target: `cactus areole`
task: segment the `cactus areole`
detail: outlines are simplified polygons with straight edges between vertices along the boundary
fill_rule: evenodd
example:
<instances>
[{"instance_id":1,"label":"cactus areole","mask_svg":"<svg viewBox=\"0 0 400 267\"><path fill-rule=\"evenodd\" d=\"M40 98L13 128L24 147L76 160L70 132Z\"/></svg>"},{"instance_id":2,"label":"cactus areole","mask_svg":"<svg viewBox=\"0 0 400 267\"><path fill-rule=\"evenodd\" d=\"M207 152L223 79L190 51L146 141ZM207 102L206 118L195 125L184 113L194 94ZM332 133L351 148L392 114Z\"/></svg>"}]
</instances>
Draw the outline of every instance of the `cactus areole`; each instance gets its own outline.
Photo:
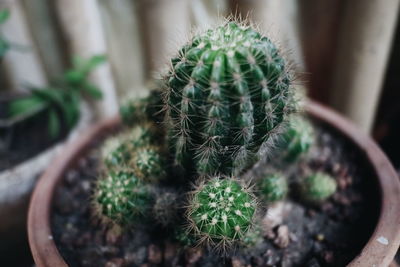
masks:
<instances>
[{"instance_id":1,"label":"cactus areole","mask_svg":"<svg viewBox=\"0 0 400 267\"><path fill-rule=\"evenodd\" d=\"M249 27L234 22L230 22L196 36L180 50L178 56L172 59L172 68L165 77L167 88L165 103L170 125L170 143L175 163L187 169L190 165L198 174L237 174L270 148L274 138L280 131L288 114L293 112L294 106L292 87L290 83L292 76L285 61L274 44L267 38Z\"/></svg>"}]
</instances>

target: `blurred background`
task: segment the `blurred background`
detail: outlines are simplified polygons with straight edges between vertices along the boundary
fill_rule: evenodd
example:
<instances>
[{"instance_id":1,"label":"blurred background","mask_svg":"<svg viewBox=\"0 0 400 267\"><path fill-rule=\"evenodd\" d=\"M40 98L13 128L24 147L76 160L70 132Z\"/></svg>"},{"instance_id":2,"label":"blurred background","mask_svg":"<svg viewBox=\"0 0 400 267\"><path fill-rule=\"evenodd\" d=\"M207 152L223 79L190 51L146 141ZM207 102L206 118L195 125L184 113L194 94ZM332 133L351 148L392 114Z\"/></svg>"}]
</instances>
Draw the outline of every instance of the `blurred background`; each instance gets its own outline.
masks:
<instances>
[{"instance_id":1,"label":"blurred background","mask_svg":"<svg viewBox=\"0 0 400 267\"><path fill-rule=\"evenodd\" d=\"M366 133L372 135L381 145L394 163L396 168L400 169L400 93L400 30L397 21L400 0L354 0L350 1L290 0L0 0L0 68L0 209L15 211L15 216L7 216L10 221L0 228L0 237L7 236L15 241L15 246L6 245L18 254L26 247L23 230L19 240L12 231L14 224L24 225L26 208L30 193L37 177L65 142L69 142L89 125L97 121L117 114L119 105L128 98L144 95L152 85L152 81L162 70L179 45L185 42L194 28L205 28L216 24L231 15L248 19L258 25L264 33L280 44L288 58L293 62L301 82L312 99L330 106L349 118ZM6 254L0 242L0 257ZM30 260L28 255L23 264L29 265ZM6 253L12 259L13 253Z\"/></svg>"}]
</instances>

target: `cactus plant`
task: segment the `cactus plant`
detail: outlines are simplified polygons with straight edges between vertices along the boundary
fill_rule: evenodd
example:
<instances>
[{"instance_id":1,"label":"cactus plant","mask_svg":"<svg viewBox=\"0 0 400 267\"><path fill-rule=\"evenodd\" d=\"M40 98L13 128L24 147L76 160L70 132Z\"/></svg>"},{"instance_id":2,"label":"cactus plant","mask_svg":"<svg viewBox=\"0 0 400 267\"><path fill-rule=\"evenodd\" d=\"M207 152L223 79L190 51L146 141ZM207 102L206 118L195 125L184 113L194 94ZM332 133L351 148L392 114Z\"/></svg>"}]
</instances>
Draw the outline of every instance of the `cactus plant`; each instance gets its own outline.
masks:
<instances>
[{"instance_id":1,"label":"cactus plant","mask_svg":"<svg viewBox=\"0 0 400 267\"><path fill-rule=\"evenodd\" d=\"M143 219L150 209L152 205L152 196L150 188L143 183L133 172L118 171L120 172L111 172L103 178L98 180L95 188L94 197L94 206L98 217L105 218L105 221L109 221L122 226L127 225L131 225L139 219Z\"/></svg>"},{"instance_id":2,"label":"cactus plant","mask_svg":"<svg viewBox=\"0 0 400 267\"><path fill-rule=\"evenodd\" d=\"M173 66L165 78L167 90L164 101L170 128L170 142L175 164L187 169L194 168L198 173L210 175L217 173L228 174L237 174L254 161L257 156L263 154L271 148L271 144L278 133L280 133L288 115L294 111L295 107L293 99L294 89L290 84L293 77L287 63L273 43L266 37L249 27L233 22L229 22L221 26L196 36L180 50L179 55L171 60Z\"/></svg>"},{"instance_id":3,"label":"cactus plant","mask_svg":"<svg viewBox=\"0 0 400 267\"><path fill-rule=\"evenodd\" d=\"M154 146L144 146L136 149L133 154L128 166L132 168L138 177L145 180L150 181L158 181L162 179L166 176L166 168L165 161L163 156L160 152L160 149Z\"/></svg>"},{"instance_id":4,"label":"cactus plant","mask_svg":"<svg viewBox=\"0 0 400 267\"><path fill-rule=\"evenodd\" d=\"M270 174L263 178L261 181L259 186L260 192L262 196L266 202L273 202L281 200L285 198L288 192L288 188L287 179L286 177L279 173L274 173L276 174Z\"/></svg>"},{"instance_id":5,"label":"cactus plant","mask_svg":"<svg viewBox=\"0 0 400 267\"><path fill-rule=\"evenodd\" d=\"M111 169L114 168L120 169L125 168L129 168L128 163L135 153L136 148L146 146L159 144L161 135L160 131L153 122L143 122L112 138L108 138L103 145L101 149L101 157L107 168Z\"/></svg>"},{"instance_id":6,"label":"cactus plant","mask_svg":"<svg viewBox=\"0 0 400 267\"><path fill-rule=\"evenodd\" d=\"M283 138L285 143L283 147L285 156L285 160L289 162L293 162L301 156L308 152L313 143L315 138L313 128L309 121L299 116L292 116L290 119L289 126L286 132L284 133Z\"/></svg>"},{"instance_id":7,"label":"cactus plant","mask_svg":"<svg viewBox=\"0 0 400 267\"><path fill-rule=\"evenodd\" d=\"M220 177L214 177L206 182L202 183L193 191L188 208L188 218L190 223L190 227L194 233L201 241L205 241L214 244L219 244L225 247L235 241L239 240L245 235L252 225L256 211L256 202L255 198L248 188L240 184L240 182L232 178Z\"/></svg>"},{"instance_id":8,"label":"cactus plant","mask_svg":"<svg viewBox=\"0 0 400 267\"><path fill-rule=\"evenodd\" d=\"M301 186L301 194L304 200L309 202L318 203L323 201L327 199L334 194L337 188L337 184L334 178L327 174L321 172L317 172L308 176L302 181Z\"/></svg>"},{"instance_id":9,"label":"cactus plant","mask_svg":"<svg viewBox=\"0 0 400 267\"><path fill-rule=\"evenodd\" d=\"M159 118L162 114L161 110L162 108L162 101L161 92L155 90L151 90L148 96L141 98L137 98L132 100L128 100L125 104L120 107L120 115L122 120L125 125L133 125L140 122L152 120L155 121L161 121L161 118Z\"/></svg>"}]
</instances>

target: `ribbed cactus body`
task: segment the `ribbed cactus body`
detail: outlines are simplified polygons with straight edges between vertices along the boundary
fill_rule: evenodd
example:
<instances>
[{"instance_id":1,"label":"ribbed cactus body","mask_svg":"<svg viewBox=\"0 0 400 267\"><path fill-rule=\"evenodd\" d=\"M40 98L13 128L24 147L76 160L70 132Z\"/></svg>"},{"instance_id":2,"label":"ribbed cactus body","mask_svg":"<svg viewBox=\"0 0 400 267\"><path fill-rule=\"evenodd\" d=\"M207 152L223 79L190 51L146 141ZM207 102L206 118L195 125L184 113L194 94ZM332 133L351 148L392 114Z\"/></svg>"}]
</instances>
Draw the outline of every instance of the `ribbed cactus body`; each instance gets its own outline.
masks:
<instances>
[{"instance_id":1,"label":"ribbed cactus body","mask_svg":"<svg viewBox=\"0 0 400 267\"><path fill-rule=\"evenodd\" d=\"M194 193L190 202L189 207L188 216L195 233L200 237L200 240L206 240L215 243L228 244L234 241L241 239L244 235L251 227L256 210L256 203L253 195L237 181L230 178L228 179L214 178L199 186Z\"/></svg>"},{"instance_id":2,"label":"ribbed cactus body","mask_svg":"<svg viewBox=\"0 0 400 267\"><path fill-rule=\"evenodd\" d=\"M192 41L181 49L178 57L172 59L172 69L166 77L168 92L165 102L171 124L170 141L176 164L181 165L187 168L190 163L200 174L226 173L224 174L238 173L252 161L256 155L264 153L269 147L271 141L280 128L288 113L292 111L292 88L290 84L291 76L287 65L278 50L268 38L263 36L251 28L232 22L200 35L195 36Z\"/></svg>"},{"instance_id":3,"label":"ribbed cactus body","mask_svg":"<svg viewBox=\"0 0 400 267\"><path fill-rule=\"evenodd\" d=\"M121 172L112 172L108 174L108 176L98 180L94 195L95 206L99 215L104 216L113 222L120 225L126 225L131 224L143 218L147 213L151 207L152 203L152 196L149 189L136 175L131 172L119 171Z\"/></svg>"}]
</instances>

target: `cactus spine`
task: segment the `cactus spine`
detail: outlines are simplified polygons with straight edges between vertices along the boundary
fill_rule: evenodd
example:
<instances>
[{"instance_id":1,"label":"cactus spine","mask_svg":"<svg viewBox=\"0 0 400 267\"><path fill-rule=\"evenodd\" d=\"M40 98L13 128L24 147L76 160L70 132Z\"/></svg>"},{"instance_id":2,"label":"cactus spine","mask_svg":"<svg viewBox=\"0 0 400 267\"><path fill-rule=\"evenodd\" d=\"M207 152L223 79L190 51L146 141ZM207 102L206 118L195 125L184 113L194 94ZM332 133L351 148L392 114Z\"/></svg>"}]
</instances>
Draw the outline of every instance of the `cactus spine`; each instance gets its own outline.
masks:
<instances>
[{"instance_id":1,"label":"cactus spine","mask_svg":"<svg viewBox=\"0 0 400 267\"><path fill-rule=\"evenodd\" d=\"M206 241L215 244L220 244L224 247L240 239L245 235L252 225L256 210L256 201L249 189L243 186L236 180L229 178L215 177L199 185L193 193L190 201L188 213L188 218L191 224L191 228L201 241Z\"/></svg>"},{"instance_id":2,"label":"cactus spine","mask_svg":"<svg viewBox=\"0 0 400 267\"><path fill-rule=\"evenodd\" d=\"M129 166L132 167L137 176L144 180L151 181L158 181L166 177L165 162L158 148L153 146L145 146L141 147L134 151Z\"/></svg>"},{"instance_id":3,"label":"cactus spine","mask_svg":"<svg viewBox=\"0 0 400 267\"><path fill-rule=\"evenodd\" d=\"M103 218L109 218L105 220L107 221L111 220L113 223L121 225L129 225L135 222L139 219L143 219L152 203L152 196L149 187L143 184L141 180L132 173L120 171L121 172L111 172L105 177L97 181L95 197L94 202L95 202L96 212Z\"/></svg>"},{"instance_id":4,"label":"cactus spine","mask_svg":"<svg viewBox=\"0 0 400 267\"><path fill-rule=\"evenodd\" d=\"M285 61L277 49L267 37L263 36L251 28L236 23L230 22L213 30L209 30L203 34L195 36L191 41L180 50L178 57L172 59L172 68L166 77L167 93L164 101L171 127L170 132L170 142L175 163L187 169L193 166L198 173L211 175L216 173L229 174L237 174L252 162L256 156L262 154L269 149L273 138L279 133L286 118L294 110L293 89L290 85L292 77Z\"/></svg>"}]
</instances>

